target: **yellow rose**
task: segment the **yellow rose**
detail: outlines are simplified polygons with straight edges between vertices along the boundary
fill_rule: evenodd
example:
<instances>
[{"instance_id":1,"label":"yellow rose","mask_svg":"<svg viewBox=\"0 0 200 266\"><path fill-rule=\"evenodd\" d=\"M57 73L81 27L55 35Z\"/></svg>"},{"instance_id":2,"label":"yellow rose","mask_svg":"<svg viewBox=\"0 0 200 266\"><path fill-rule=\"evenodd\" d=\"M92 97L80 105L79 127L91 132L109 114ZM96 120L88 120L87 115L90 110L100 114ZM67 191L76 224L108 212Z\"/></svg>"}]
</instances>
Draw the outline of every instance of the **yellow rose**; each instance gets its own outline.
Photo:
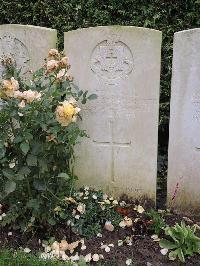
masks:
<instances>
[{"instance_id":1,"label":"yellow rose","mask_svg":"<svg viewBox=\"0 0 200 266\"><path fill-rule=\"evenodd\" d=\"M0 90L0 98L5 99L6 97L6 96L3 90Z\"/></svg>"},{"instance_id":2,"label":"yellow rose","mask_svg":"<svg viewBox=\"0 0 200 266\"><path fill-rule=\"evenodd\" d=\"M11 77L11 79L9 80L3 80L2 84L3 86L3 93L8 97L14 97L14 93L19 90L19 85L18 81L13 78L15 77Z\"/></svg>"},{"instance_id":3,"label":"yellow rose","mask_svg":"<svg viewBox=\"0 0 200 266\"><path fill-rule=\"evenodd\" d=\"M54 208L54 212L60 212L62 210L60 206L58 206Z\"/></svg>"},{"instance_id":4,"label":"yellow rose","mask_svg":"<svg viewBox=\"0 0 200 266\"><path fill-rule=\"evenodd\" d=\"M56 77L58 80L61 80L65 74L65 69L61 69L58 73Z\"/></svg>"},{"instance_id":5,"label":"yellow rose","mask_svg":"<svg viewBox=\"0 0 200 266\"><path fill-rule=\"evenodd\" d=\"M62 126L66 126L70 124L72 122L76 122L77 116L77 115L80 111L80 108L78 108L76 102L74 98L72 98L68 101L66 100L59 105L56 109L55 114L56 112L56 119Z\"/></svg>"},{"instance_id":6,"label":"yellow rose","mask_svg":"<svg viewBox=\"0 0 200 266\"><path fill-rule=\"evenodd\" d=\"M19 108L24 108L26 105L24 100L22 100L18 105Z\"/></svg>"},{"instance_id":7,"label":"yellow rose","mask_svg":"<svg viewBox=\"0 0 200 266\"><path fill-rule=\"evenodd\" d=\"M63 112L65 116L73 116L75 113L75 109L71 103L64 103L63 106Z\"/></svg>"},{"instance_id":8,"label":"yellow rose","mask_svg":"<svg viewBox=\"0 0 200 266\"><path fill-rule=\"evenodd\" d=\"M57 49L50 49L48 53L48 57L54 57L59 55L59 53Z\"/></svg>"},{"instance_id":9,"label":"yellow rose","mask_svg":"<svg viewBox=\"0 0 200 266\"><path fill-rule=\"evenodd\" d=\"M70 68L70 66L68 56L67 58L66 56L62 58L59 63L60 66L68 69Z\"/></svg>"},{"instance_id":10,"label":"yellow rose","mask_svg":"<svg viewBox=\"0 0 200 266\"><path fill-rule=\"evenodd\" d=\"M36 91L28 90L26 92L25 90L22 94L22 98L28 102L29 103L33 102L35 100L40 100L42 95L42 94Z\"/></svg>"},{"instance_id":11,"label":"yellow rose","mask_svg":"<svg viewBox=\"0 0 200 266\"><path fill-rule=\"evenodd\" d=\"M46 64L47 69L47 73L49 73L55 70L58 66L58 61L52 59L52 60L47 61L47 66Z\"/></svg>"}]
</instances>

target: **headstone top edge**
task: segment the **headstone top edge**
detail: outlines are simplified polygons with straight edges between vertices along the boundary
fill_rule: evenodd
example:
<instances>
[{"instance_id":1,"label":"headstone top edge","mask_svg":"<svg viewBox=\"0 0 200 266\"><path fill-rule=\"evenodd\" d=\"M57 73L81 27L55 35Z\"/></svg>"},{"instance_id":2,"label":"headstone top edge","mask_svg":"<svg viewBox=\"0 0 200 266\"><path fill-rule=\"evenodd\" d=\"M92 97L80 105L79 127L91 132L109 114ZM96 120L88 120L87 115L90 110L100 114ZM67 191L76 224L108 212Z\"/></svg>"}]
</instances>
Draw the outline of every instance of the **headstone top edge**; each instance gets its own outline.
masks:
<instances>
[{"instance_id":1,"label":"headstone top edge","mask_svg":"<svg viewBox=\"0 0 200 266\"><path fill-rule=\"evenodd\" d=\"M179 31L174 33L174 37L184 34L186 35L191 33L198 32L200 33L200 28L194 28L192 29L185 30Z\"/></svg>"},{"instance_id":2,"label":"headstone top edge","mask_svg":"<svg viewBox=\"0 0 200 266\"><path fill-rule=\"evenodd\" d=\"M125 29L133 31L139 30L138 31L150 32L161 35L162 37L162 31L157 30L150 28L141 27L133 26L116 25L111 25L109 26L98 26L94 27L80 28L73 30L66 31L65 30L64 35L68 35L66 34L71 33L82 31L81 32L85 31L100 30L105 29L116 30L125 30Z\"/></svg>"},{"instance_id":3,"label":"headstone top edge","mask_svg":"<svg viewBox=\"0 0 200 266\"><path fill-rule=\"evenodd\" d=\"M7 27L23 28L30 29L39 29L45 31L51 31L57 33L57 30L55 29L44 27L32 25L22 24L1 24L0 27L0 29L6 26Z\"/></svg>"}]
</instances>

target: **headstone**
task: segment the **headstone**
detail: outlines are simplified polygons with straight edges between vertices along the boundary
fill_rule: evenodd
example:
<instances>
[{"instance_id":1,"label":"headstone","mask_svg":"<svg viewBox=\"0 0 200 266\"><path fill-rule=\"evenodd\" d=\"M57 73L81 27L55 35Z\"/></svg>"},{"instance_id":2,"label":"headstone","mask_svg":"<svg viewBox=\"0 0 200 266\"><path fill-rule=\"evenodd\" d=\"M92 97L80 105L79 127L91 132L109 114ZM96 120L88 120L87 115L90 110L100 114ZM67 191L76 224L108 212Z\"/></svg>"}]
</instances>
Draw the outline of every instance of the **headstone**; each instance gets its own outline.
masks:
<instances>
[{"instance_id":1,"label":"headstone","mask_svg":"<svg viewBox=\"0 0 200 266\"><path fill-rule=\"evenodd\" d=\"M168 180L168 205L175 208L180 211L191 212L200 211L200 27L199 29L187 30L175 33L174 38L173 63L172 76L172 85L170 115L169 157Z\"/></svg>"},{"instance_id":2,"label":"headstone","mask_svg":"<svg viewBox=\"0 0 200 266\"><path fill-rule=\"evenodd\" d=\"M44 63L44 59L47 55L49 49L56 47L57 39L57 32L56 30L39 27L35 26L21 25L10 24L8 25L0 25L0 76L1 78L4 71L4 68L1 62L3 58L8 57L12 57L15 61L18 69L21 69L21 73L26 75L29 70L36 70L40 68Z\"/></svg>"},{"instance_id":3,"label":"headstone","mask_svg":"<svg viewBox=\"0 0 200 266\"><path fill-rule=\"evenodd\" d=\"M90 138L84 140L81 144L77 146L76 153L75 173L79 178L79 185L89 185L96 188L101 188L117 196L123 193L139 198L145 196L155 200L156 188L157 156L157 143L159 96L160 61L161 47L161 32L149 29L135 27L113 26L101 27L81 29L65 33L65 52L69 57L72 67L71 72L75 79L75 83L82 89L98 95L97 100L91 101L82 107L82 118L81 127L86 130Z\"/></svg>"}]
</instances>

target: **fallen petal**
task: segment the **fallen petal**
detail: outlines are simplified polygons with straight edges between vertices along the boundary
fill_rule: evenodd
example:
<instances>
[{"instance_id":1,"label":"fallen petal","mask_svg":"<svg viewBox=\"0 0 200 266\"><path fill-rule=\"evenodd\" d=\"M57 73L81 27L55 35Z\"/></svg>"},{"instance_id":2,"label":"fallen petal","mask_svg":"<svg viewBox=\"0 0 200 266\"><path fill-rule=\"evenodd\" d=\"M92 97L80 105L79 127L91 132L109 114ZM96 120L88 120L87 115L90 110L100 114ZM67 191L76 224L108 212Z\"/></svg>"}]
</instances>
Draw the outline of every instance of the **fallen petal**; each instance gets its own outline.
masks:
<instances>
[{"instance_id":1,"label":"fallen petal","mask_svg":"<svg viewBox=\"0 0 200 266\"><path fill-rule=\"evenodd\" d=\"M109 253L107 252L110 252L110 247L108 246L106 246L105 251L105 252Z\"/></svg>"},{"instance_id":2,"label":"fallen petal","mask_svg":"<svg viewBox=\"0 0 200 266\"><path fill-rule=\"evenodd\" d=\"M59 243L60 250L65 251L68 249L68 245L69 245L67 241L65 240L61 240L60 245Z\"/></svg>"},{"instance_id":3,"label":"fallen petal","mask_svg":"<svg viewBox=\"0 0 200 266\"><path fill-rule=\"evenodd\" d=\"M158 235L155 234L150 237L154 240L158 239Z\"/></svg>"},{"instance_id":4,"label":"fallen petal","mask_svg":"<svg viewBox=\"0 0 200 266\"><path fill-rule=\"evenodd\" d=\"M92 259L91 253L87 254L84 258L85 262L90 262Z\"/></svg>"},{"instance_id":5,"label":"fallen petal","mask_svg":"<svg viewBox=\"0 0 200 266\"><path fill-rule=\"evenodd\" d=\"M119 225L121 228L125 228L126 226L126 224L124 220L120 222Z\"/></svg>"},{"instance_id":6,"label":"fallen petal","mask_svg":"<svg viewBox=\"0 0 200 266\"><path fill-rule=\"evenodd\" d=\"M30 253L32 251L28 248L24 248L24 250L22 250L26 253Z\"/></svg>"},{"instance_id":7,"label":"fallen petal","mask_svg":"<svg viewBox=\"0 0 200 266\"><path fill-rule=\"evenodd\" d=\"M140 205L138 205L135 209L137 212L141 214L142 213L145 211L143 207Z\"/></svg>"},{"instance_id":8,"label":"fallen petal","mask_svg":"<svg viewBox=\"0 0 200 266\"><path fill-rule=\"evenodd\" d=\"M123 240L118 240L118 246L123 246Z\"/></svg>"},{"instance_id":9,"label":"fallen petal","mask_svg":"<svg viewBox=\"0 0 200 266\"><path fill-rule=\"evenodd\" d=\"M98 254L94 254L92 257L93 261L97 262L98 260L99 262L99 258L100 259Z\"/></svg>"},{"instance_id":10,"label":"fallen petal","mask_svg":"<svg viewBox=\"0 0 200 266\"><path fill-rule=\"evenodd\" d=\"M110 232L114 231L114 227L110 221L106 221L104 228L108 231L110 231Z\"/></svg>"},{"instance_id":11,"label":"fallen petal","mask_svg":"<svg viewBox=\"0 0 200 266\"><path fill-rule=\"evenodd\" d=\"M127 259L126 261L126 265L131 265L132 263L132 259Z\"/></svg>"},{"instance_id":12,"label":"fallen petal","mask_svg":"<svg viewBox=\"0 0 200 266\"><path fill-rule=\"evenodd\" d=\"M162 255L166 255L168 253L168 249L166 248L161 249L160 251Z\"/></svg>"}]
</instances>

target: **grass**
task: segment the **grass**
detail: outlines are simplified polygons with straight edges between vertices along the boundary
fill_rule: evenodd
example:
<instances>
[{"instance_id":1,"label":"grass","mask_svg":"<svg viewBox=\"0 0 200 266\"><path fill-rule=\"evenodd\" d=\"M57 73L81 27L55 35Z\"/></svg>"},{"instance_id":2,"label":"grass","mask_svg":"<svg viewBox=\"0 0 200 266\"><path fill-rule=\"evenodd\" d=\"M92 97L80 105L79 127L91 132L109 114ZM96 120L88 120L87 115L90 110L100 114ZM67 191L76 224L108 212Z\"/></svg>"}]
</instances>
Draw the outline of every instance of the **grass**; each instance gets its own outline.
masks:
<instances>
[{"instance_id":1,"label":"grass","mask_svg":"<svg viewBox=\"0 0 200 266\"><path fill-rule=\"evenodd\" d=\"M36 255L27 254L23 252L17 251L19 252L15 252L10 250L1 250L0 253L0 266L72 266L73 264L69 262L62 262L54 260L42 260L35 256ZM81 262L77 265L81 266L85 266L87 264Z\"/></svg>"},{"instance_id":2,"label":"grass","mask_svg":"<svg viewBox=\"0 0 200 266\"><path fill-rule=\"evenodd\" d=\"M81 266L85 266L89 265L89 264L82 261L77 262L77 264L74 264L70 262L65 262L54 260L43 260L41 259L37 256L32 254L28 254L21 251L16 251L10 250L6 249L8 250L0 250L0 266L75 266L73 265ZM112 263L106 264L100 262L95 265L99 266L118 266L118 263L113 261Z\"/></svg>"}]
</instances>

